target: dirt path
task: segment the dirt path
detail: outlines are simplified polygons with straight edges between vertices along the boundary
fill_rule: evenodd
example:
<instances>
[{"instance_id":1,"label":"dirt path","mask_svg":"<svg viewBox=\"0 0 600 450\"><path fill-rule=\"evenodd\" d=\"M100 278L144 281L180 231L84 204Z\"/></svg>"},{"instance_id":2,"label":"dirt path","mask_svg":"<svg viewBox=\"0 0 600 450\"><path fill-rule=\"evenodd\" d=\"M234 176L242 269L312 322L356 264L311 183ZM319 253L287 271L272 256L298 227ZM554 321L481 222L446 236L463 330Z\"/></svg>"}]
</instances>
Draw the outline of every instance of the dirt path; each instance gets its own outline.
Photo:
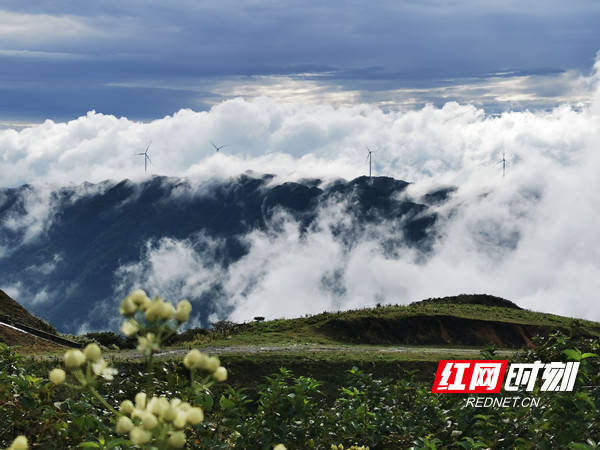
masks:
<instances>
[{"instance_id":1,"label":"dirt path","mask_svg":"<svg viewBox=\"0 0 600 450\"><path fill-rule=\"evenodd\" d=\"M233 355L267 353L351 353L374 353L439 354L445 354L462 357L466 359L479 359L480 349L476 348L459 348L412 346L376 346L358 345L354 346L309 344L293 345L243 345L221 346L210 346L200 347L199 350L214 355ZM119 359L141 359L142 355L137 350L129 350L110 355ZM184 356L190 349L180 349L168 350L156 354L157 357L165 357ZM507 357L513 354L513 350L501 350L497 352L499 357Z\"/></svg>"}]
</instances>

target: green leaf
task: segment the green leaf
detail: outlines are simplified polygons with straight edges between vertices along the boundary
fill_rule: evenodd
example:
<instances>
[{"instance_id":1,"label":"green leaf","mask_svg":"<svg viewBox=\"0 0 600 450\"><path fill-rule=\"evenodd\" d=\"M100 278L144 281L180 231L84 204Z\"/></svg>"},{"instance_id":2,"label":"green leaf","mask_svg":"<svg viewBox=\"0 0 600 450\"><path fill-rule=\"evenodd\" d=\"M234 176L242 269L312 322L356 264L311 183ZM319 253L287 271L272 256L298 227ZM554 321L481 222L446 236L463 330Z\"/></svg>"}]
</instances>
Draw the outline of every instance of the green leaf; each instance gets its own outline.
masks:
<instances>
[{"instance_id":1,"label":"green leaf","mask_svg":"<svg viewBox=\"0 0 600 450\"><path fill-rule=\"evenodd\" d=\"M489 415L477 414L472 417L475 419L481 420L486 421L487 421L493 416Z\"/></svg>"},{"instance_id":2,"label":"green leaf","mask_svg":"<svg viewBox=\"0 0 600 450\"><path fill-rule=\"evenodd\" d=\"M130 440L123 438L119 438L109 441L105 446L109 449L115 448L120 446L124 446L125 448L129 445L124 445L126 444L130 444Z\"/></svg>"},{"instance_id":3,"label":"green leaf","mask_svg":"<svg viewBox=\"0 0 600 450\"><path fill-rule=\"evenodd\" d=\"M78 445L78 447L83 448L101 448L100 444L99 444L96 442L86 441L88 442L83 442Z\"/></svg>"},{"instance_id":4,"label":"green leaf","mask_svg":"<svg viewBox=\"0 0 600 450\"><path fill-rule=\"evenodd\" d=\"M235 407L235 403L223 395L220 398L219 403L220 407L224 410L229 409Z\"/></svg>"},{"instance_id":5,"label":"green leaf","mask_svg":"<svg viewBox=\"0 0 600 450\"><path fill-rule=\"evenodd\" d=\"M568 358L576 361L580 361L582 357L581 351L577 349L567 349L563 350L563 352L567 357Z\"/></svg>"},{"instance_id":6,"label":"green leaf","mask_svg":"<svg viewBox=\"0 0 600 450\"><path fill-rule=\"evenodd\" d=\"M573 450L590 450L592 447L584 443L571 443L568 445L568 449Z\"/></svg>"}]
</instances>

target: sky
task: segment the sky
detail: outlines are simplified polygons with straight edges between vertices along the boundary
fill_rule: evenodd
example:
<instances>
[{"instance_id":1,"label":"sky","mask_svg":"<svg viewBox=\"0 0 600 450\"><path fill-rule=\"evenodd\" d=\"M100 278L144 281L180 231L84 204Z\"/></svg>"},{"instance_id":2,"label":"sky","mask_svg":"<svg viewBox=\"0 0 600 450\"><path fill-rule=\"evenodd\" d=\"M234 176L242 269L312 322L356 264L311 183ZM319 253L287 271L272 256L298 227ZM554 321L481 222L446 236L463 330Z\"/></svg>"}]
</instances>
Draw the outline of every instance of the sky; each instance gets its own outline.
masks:
<instances>
[{"instance_id":1,"label":"sky","mask_svg":"<svg viewBox=\"0 0 600 450\"><path fill-rule=\"evenodd\" d=\"M210 255L195 254L194 243L170 241L150 242L138 261L119 272L125 287L151 286L156 294L182 281L194 293L210 276L224 279L235 320L246 320L254 311L298 315L323 309L376 304L381 298L406 302L434 296L481 292L504 296L528 308L600 320L597 294L600 290L600 206L598 168L600 164L600 5L596 2L485 2L457 1L379 2L189 1L169 2L34 2L0 1L0 188L30 183L38 186L23 216L2 227L26 227L26 239L42 239L53 214L49 193L58 186L165 175L197 180L199 193L205 180L234 177L246 171L276 174L273 183L310 177L350 179L367 173L366 148L374 149L374 173L412 182L408 192L415 197L438 187L458 186L451 203L439 208L439 243L425 262L408 253L391 258L380 251L379 242L391 228L382 228L362 237L350 253L329 233L327 222L337 211L323 211L319 227L309 236L299 235L297 224L288 221L279 237L255 233L246 236L251 252L226 273L204 262ZM348 294L341 304L318 286L324 273L343 272ZM195 270L175 271L165 279L161 266L175 267L180 260ZM139 154L149 146L151 161L147 174ZM505 156L509 164L504 178L499 161ZM228 146L215 154L211 142Z\"/></svg>"},{"instance_id":2,"label":"sky","mask_svg":"<svg viewBox=\"0 0 600 450\"><path fill-rule=\"evenodd\" d=\"M342 105L369 103L387 110L410 110L431 103L439 107L449 101L473 104L492 114L509 110L547 109L564 102L585 103L590 90L579 78L589 76L600 41L600 4L592 0L565 3L553 0L523 2L511 1L432 0L422 1L310 1L254 0L241 2L231 0L129 1L75 2L63 0L35 1L1 0L0 9L0 126L15 126L47 120L66 121L86 114L90 110L135 120L150 120L170 115L183 108L204 111L221 102L236 97L252 98L266 96L289 102L306 102Z\"/></svg>"}]
</instances>

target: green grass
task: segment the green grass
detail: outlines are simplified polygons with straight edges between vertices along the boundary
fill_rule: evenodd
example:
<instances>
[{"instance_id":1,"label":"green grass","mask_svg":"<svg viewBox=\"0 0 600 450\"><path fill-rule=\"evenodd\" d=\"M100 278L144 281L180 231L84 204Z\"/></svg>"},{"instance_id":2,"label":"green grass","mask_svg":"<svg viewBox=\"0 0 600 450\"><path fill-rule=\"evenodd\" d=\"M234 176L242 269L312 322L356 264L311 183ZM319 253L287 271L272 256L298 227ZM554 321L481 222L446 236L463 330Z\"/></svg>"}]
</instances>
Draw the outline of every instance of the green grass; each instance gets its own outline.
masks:
<instances>
[{"instance_id":1,"label":"green grass","mask_svg":"<svg viewBox=\"0 0 600 450\"><path fill-rule=\"evenodd\" d=\"M447 324L453 319L464 319L468 321L483 321L483 325L492 323L502 331L502 327L517 326L529 327L535 332L529 334L546 334L560 329L564 333L592 336L600 336L600 324L595 322L521 309L514 307L496 306L468 303L452 303L453 298L462 301L478 301L478 296L462 296L421 302L405 306L388 306L339 312L327 312L312 316L293 319L278 319L261 322L253 322L230 327L220 334L214 333L195 342L195 344L224 346L239 345L266 345L313 344L387 343L401 344L401 337L397 341L385 341L385 332L389 335L390 327L410 327L412 323L420 320L439 321L442 325ZM419 344L424 343L436 345L435 336L427 336L428 341L419 342L418 336L414 341L404 343ZM440 337L438 344L448 344ZM454 333L461 333L460 329L456 331L456 325L451 325L455 328ZM369 331L366 327L377 328ZM385 328L378 332L377 327ZM477 341L475 345L484 344Z\"/></svg>"}]
</instances>

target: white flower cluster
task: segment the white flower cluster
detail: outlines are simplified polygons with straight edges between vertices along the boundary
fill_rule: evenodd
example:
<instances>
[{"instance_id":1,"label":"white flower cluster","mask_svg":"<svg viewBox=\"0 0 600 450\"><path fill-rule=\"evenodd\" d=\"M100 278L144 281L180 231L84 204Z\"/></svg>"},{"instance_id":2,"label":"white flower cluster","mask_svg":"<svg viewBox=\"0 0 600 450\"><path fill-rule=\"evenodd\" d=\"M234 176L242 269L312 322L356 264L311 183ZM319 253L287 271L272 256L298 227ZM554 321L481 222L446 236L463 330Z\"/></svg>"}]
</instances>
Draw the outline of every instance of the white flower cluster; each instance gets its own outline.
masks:
<instances>
[{"instance_id":1,"label":"white flower cluster","mask_svg":"<svg viewBox=\"0 0 600 450\"><path fill-rule=\"evenodd\" d=\"M227 371L225 367L221 366L219 358L205 354L196 349L193 349L184 357L183 362L185 367L192 371L197 369L204 370L211 373L215 381L222 382L227 380Z\"/></svg>"},{"instance_id":2,"label":"white flower cluster","mask_svg":"<svg viewBox=\"0 0 600 450\"><path fill-rule=\"evenodd\" d=\"M128 434L131 441L136 445L142 445L147 444L154 440L158 444L157 440L162 441L172 448L183 448L186 442L184 429L186 425L196 425L204 421L204 413L201 407L193 407L188 403L176 398L170 400L165 397L153 397L148 400L145 392L139 392L135 398L135 404L129 400L123 401L120 407L121 415L117 422L116 431L120 434Z\"/></svg>"},{"instance_id":3,"label":"white flower cluster","mask_svg":"<svg viewBox=\"0 0 600 450\"><path fill-rule=\"evenodd\" d=\"M185 447L186 439L184 428L189 425L196 425L204 421L204 413L201 407L193 407L188 403L176 398L170 400L163 396L148 398L145 392L139 392L135 398L135 403L128 400L121 403L116 429L119 434L127 434L134 445L143 446L147 444L180 448ZM138 289L122 301L119 312L126 318L120 330L129 337L137 336L138 344L137 349L143 353L152 364L152 355L160 349L161 342L176 331L178 327L189 319L192 307L188 300L181 300L176 307L158 297L151 300L144 291ZM203 389L215 383L227 380L227 370L221 366L219 359L192 349L184 358L183 363L192 373L192 380L197 369L209 372L214 381L207 377L201 385Z\"/></svg>"},{"instance_id":4,"label":"white flower cluster","mask_svg":"<svg viewBox=\"0 0 600 450\"><path fill-rule=\"evenodd\" d=\"M94 343L89 345L83 350L68 350L64 356L64 366L80 384L89 391L108 409L118 416L116 427L117 433L127 435L133 444L144 448L146 444L163 448L183 448L186 444L185 426L197 425L204 421L204 411L199 407L194 407L178 398L168 399L163 396L152 396L149 400L146 393L140 391L135 398L135 403L129 400L122 401L118 412L95 390L96 377L112 380L117 370L108 366L102 355L100 347ZM121 302L120 312L127 319L123 324L121 330L129 337L137 336L139 350L147 357L148 367L152 368L152 355L160 349L161 341L176 332L177 328L188 320L192 307L189 301L183 300L178 303L176 308L158 297L150 300L144 291L136 290ZM216 382L226 381L228 374L226 368L221 366L220 359L193 349L184 357L183 364L191 371L191 382L196 391L205 391ZM62 368L55 368L48 373L52 383L59 385L65 382L67 373ZM27 448L27 439L20 435L9 448L13 450L23 450ZM197 370L208 372L202 382L195 381L194 376ZM276 450L284 450L285 446L279 445Z\"/></svg>"},{"instance_id":5,"label":"white flower cluster","mask_svg":"<svg viewBox=\"0 0 600 450\"><path fill-rule=\"evenodd\" d=\"M368 450L370 449L369 446L361 446L353 445L349 447L345 450ZM330 450L344 450L344 446L341 444L338 445L332 444L330 448L332 449Z\"/></svg>"},{"instance_id":6,"label":"white flower cluster","mask_svg":"<svg viewBox=\"0 0 600 450\"><path fill-rule=\"evenodd\" d=\"M137 335L138 343L137 349L148 357L160 349L161 341L169 335L174 333L176 329L188 320L192 307L188 300L182 300L178 303L176 308L171 304L158 297L151 300L143 290L137 289L123 300L120 307L120 313L127 319L122 325L121 330L127 337L133 337Z\"/></svg>"},{"instance_id":7,"label":"white flower cluster","mask_svg":"<svg viewBox=\"0 0 600 450\"><path fill-rule=\"evenodd\" d=\"M93 343L86 346L83 351L77 350L68 350L64 355L64 364L67 370L72 371L75 378L84 386L93 385L96 377L101 377L107 380L111 381L117 372L115 368L109 367L107 362L102 356L100 347L97 344ZM54 385L59 385L65 382L66 376L66 372L60 368L54 368L49 373L49 379ZM82 367L87 364L87 370L83 371Z\"/></svg>"}]
</instances>

